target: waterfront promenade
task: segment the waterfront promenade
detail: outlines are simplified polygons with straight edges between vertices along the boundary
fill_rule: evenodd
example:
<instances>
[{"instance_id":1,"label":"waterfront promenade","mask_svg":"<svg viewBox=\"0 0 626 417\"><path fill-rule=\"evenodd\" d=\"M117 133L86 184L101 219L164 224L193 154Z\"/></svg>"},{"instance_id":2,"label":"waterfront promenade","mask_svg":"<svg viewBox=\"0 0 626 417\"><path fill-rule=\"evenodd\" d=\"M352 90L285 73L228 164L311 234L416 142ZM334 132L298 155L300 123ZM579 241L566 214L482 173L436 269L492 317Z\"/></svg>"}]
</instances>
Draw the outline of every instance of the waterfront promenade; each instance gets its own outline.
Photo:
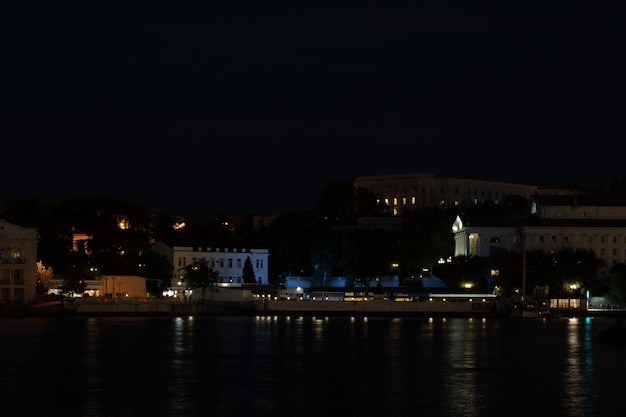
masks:
<instances>
[{"instance_id":1,"label":"waterfront promenade","mask_svg":"<svg viewBox=\"0 0 626 417\"><path fill-rule=\"evenodd\" d=\"M171 298L78 298L71 301L24 305L0 305L0 316L37 316L50 315L63 316L86 315L170 315L236 314L277 315L397 316L482 317L509 317L511 313L506 304L493 300L446 300L440 299L399 302L385 299L372 299L364 301L290 300L263 298L257 298L238 301L219 301L205 302L191 301L183 302L179 299ZM625 309L592 308L585 310L558 310L559 315L566 317L597 316L621 316L626 315Z\"/></svg>"}]
</instances>

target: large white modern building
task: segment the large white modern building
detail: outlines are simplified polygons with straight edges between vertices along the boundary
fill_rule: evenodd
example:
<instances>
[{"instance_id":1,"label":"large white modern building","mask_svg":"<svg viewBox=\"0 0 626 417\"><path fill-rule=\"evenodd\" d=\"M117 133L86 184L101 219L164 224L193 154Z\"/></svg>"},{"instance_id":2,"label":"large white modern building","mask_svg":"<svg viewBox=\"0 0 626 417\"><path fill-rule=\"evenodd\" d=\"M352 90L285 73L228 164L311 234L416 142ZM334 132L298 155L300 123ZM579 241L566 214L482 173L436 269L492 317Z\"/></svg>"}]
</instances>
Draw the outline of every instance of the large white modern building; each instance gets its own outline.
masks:
<instances>
[{"instance_id":1,"label":"large white modern building","mask_svg":"<svg viewBox=\"0 0 626 417\"><path fill-rule=\"evenodd\" d=\"M541 250L547 253L552 252L557 253L566 247L574 249L590 249L606 263L599 272L604 275L617 263L626 263L626 201L589 196L565 195L536 195L531 198L531 209L528 216L506 217L497 216L481 217L471 217L457 216L452 228L455 240L455 256L473 256L488 257L493 248L500 248L519 253L524 250Z\"/></svg>"},{"instance_id":2,"label":"large white modern building","mask_svg":"<svg viewBox=\"0 0 626 417\"><path fill-rule=\"evenodd\" d=\"M37 230L33 228L25 228L0 219L0 303L11 304L32 302L36 297L36 276Z\"/></svg>"}]
</instances>

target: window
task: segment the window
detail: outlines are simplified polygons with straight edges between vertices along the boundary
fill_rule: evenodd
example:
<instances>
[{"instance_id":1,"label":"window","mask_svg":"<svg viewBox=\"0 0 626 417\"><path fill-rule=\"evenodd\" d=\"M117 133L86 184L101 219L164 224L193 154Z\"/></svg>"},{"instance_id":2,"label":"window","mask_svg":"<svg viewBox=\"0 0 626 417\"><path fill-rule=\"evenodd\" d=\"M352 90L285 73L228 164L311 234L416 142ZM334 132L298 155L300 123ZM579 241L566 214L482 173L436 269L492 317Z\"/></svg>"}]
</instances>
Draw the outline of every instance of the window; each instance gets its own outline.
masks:
<instances>
[{"instance_id":1,"label":"window","mask_svg":"<svg viewBox=\"0 0 626 417\"><path fill-rule=\"evenodd\" d=\"M24 271L22 270L14 270L13 272L13 276L14 284L21 285L25 284L24 283Z\"/></svg>"},{"instance_id":2,"label":"window","mask_svg":"<svg viewBox=\"0 0 626 417\"><path fill-rule=\"evenodd\" d=\"M225 259L221 258L219 260L219 267L222 268L224 267L224 260Z\"/></svg>"},{"instance_id":3,"label":"window","mask_svg":"<svg viewBox=\"0 0 626 417\"><path fill-rule=\"evenodd\" d=\"M539 239L540 242L544 242L544 237L545 236L541 235L540 234Z\"/></svg>"},{"instance_id":4,"label":"window","mask_svg":"<svg viewBox=\"0 0 626 417\"><path fill-rule=\"evenodd\" d=\"M239 258L238 258L236 263L237 267L237 268L241 269L242 267L241 259Z\"/></svg>"},{"instance_id":5,"label":"window","mask_svg":"<svg viewBox=\"0 0 626 417\"><path fill-rule=\"evenodd\" d=\"M600 239L600 240L602 244L606 243L606 241L605 236L601 236Z\"/></svg>"},{"instance_id":6,"label":"window","mask_svg":"<svg viewBox=\"0 0 626 417\"><path fill-rule=\"evenodd\" d=\"M557 241L557 237L554 235L552 235L551 238L552 242L556 242Z\"/></svg>"},{"instance_id":7,"label":"window","mask_svg":"<svg viewBox=\"0 0 626 417\"><path fill-rule=\"evenodd\" d=\"M588 243L593 243L593 238L594 237L590 236L588 238Z\"/></svg>"},{"instance_id":8,"label":"window","mask_svg":"<svg viewBox=\"0 0 626 417\"><path fill-rule=\"evenodd\" d=\"M228 268L232 268L233 266L233 260L229 258L228 261Z\"/></svg>"},{"instance_id":9,"label":"window","mask_svg":"<svg viewBox=\"0 0 626 417\"><path fill-rule=\"evenodd\" d=\"M256 269L260 269L263 268L263 260L261 259L257 259L256 262Z\"/></svg>"},{"instance_id":10,"label":"window","mask_svg":"<svg viewBox=\"0 0 626 417\"><path fill-rule=\"evenodd\" d=\"M613 236L612 238L612 242L615 243L617 243L617 236Z\"/></svg>"}]
</instances>

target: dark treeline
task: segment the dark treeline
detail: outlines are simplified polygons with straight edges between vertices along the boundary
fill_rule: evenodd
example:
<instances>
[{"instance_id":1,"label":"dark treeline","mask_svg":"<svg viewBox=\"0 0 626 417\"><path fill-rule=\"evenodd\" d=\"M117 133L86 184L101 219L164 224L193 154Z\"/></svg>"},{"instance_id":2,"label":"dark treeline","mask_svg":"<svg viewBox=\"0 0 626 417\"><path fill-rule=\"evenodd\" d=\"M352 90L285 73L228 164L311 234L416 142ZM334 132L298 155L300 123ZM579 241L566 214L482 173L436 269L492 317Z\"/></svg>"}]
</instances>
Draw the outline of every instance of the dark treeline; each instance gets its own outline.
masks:
<instances>
[{"instance_id":1,"label":"dark treeline","mask_svg":"<svg viewBox=\"0 0 626 417\"><path fill-rule=\"evenodd\" d=\"M524 215L528 213L529 201L519 196L508 196L500 205L487 201L474 205L445 208L436 207L412 210L401 214L397 228L358 228L358 219L365 217L389 217L386 207L377 205L375 196L366 189L356 190L351 183L334 182L328 184L311 210L281 213L269 226L254 230L252 213L237 220L220 213L212 222L177 213L149 213L140 205L109 197L71 199L44 205L32 199L5 200L0 216L9 222L38 230L37 260L61 277L71 273L90 278L97 274L121 274L140 275L150 279L168 281L172 275L171 266L149 249L159 239L177 239L253 247L266 247L270 250L269 277L271 284L279 284L285 275L312 276L312 286L322 286L328 276L345 276L349 286L356 282L372 282L378 276L398 275L404 284L418 285L425 270L453 286L461 286L467 281L484 290L498 290L509 296L519 284L521 259L519 254L499 252L492 254L489 259L449 259L454 252L454 241L450 228L457 214ZM563 251L558 257L527 254L530 264L528 286L549 285L552 291L557 291L576 277L586 289L592 288L595 293L609 293L616 299L621 297L619 289L611 286L611 282L596 280L593 274L598 262L595 254ZM626 178L612 181L607 194L614 196L626 195ZM582 258L589 269L566 270L571 262L580 262ZM77 234L89 235L89 240L79 240L75 248L73 237ZM495 280L488 272L496 267L500 272ZM626 268L614 268L615 275L626 274ZM449 260L440 265L439 260Z\"/></svg>"}]
</instances>

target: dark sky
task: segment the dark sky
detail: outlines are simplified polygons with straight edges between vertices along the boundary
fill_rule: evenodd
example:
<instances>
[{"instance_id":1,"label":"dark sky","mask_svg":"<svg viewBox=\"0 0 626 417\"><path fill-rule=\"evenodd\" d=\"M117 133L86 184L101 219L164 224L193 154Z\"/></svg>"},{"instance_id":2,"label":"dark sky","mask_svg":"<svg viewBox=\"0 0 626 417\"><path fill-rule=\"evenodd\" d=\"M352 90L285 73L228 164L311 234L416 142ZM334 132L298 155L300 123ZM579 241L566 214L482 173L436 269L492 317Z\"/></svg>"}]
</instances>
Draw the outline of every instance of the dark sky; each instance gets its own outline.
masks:
<instances>
[{"instance_id":1,"label":"dark sky","mask_svg":"<svg viewBox=\"0 0 626 417\"><path fill-rule=\"evenodd\" d=\"M30 8L19 6L4 10L0 106L2 111L2 185L0 199L30 197L45 201L106 195L134 201L155 212L177 212L213 218L219 211L233 216L309 208L330 181L353 181L357 176L417 172L429 172L449 176L529 183L598 186L626 173L621 142L624 138L624 33L616 11L594 3L543 2L512 5L501 2L462 5L422 2L412 6L375 5L365 2L350 6L274 7L258 2L196 8L189 6L109 9L86 2L79 8Z\"/></svg>"}]
</instances>

